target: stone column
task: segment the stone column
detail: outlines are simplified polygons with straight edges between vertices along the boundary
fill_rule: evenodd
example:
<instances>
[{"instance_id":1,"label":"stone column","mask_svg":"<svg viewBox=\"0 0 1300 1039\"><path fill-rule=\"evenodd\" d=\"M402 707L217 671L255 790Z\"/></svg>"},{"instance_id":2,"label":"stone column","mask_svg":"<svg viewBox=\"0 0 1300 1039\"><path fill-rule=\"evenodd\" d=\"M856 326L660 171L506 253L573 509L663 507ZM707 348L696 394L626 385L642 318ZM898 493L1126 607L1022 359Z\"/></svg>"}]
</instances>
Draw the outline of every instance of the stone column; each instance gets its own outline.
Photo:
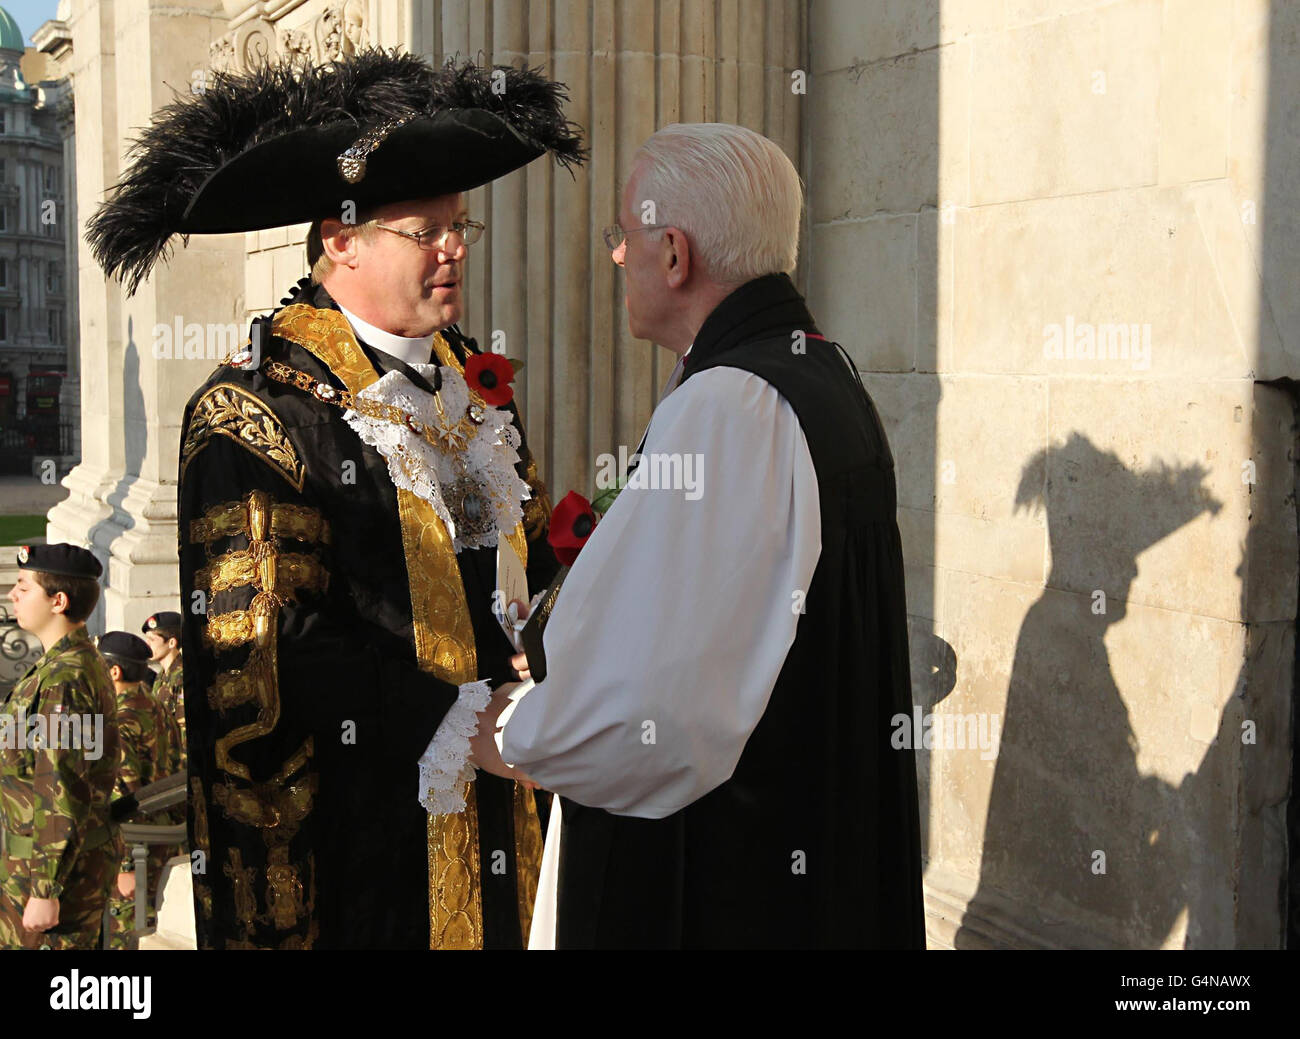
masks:
<instances>
[{"instance_id":1,"label":"stone column","mask_svg":"<svg viewBox=\"0 0 1300 1039\"><path fill-rule=\"evenodd\" d=\"M172 255L129 300L116 282L106 282L87 249L79 257L83 391L83 460L64 482L73 494L50 514L50 540L88 541L108 566L101 622L106 627L134 630L151 611L177 607L176 474L184 403L217 362L210 349L225 342L224 328L242 326L242 237L195 236L185 248L177 241ZM156 110L196 82L196 72L207 68L210 42L226 30L225 14L216 0L74 0L71 19L77 81L83 97L77 108L77 145L80 171L78 209L84 220L125 169L127 147ZM155 329L174 330L178 324L189 334L196 326L202 330L206 356L190 360L155 358Z\"/></svg>"},{"instance_id":2,"label":"stone column","mask_svg":"<svg viewBox=\"0 0 1300 1039\"><path fill-rule=\"evenodd\" d=\"M67 287L79 297L79 341L86 346L80 367L82 459L63 481L71 494L48 514L47 540L88 544L106 564L112 543L100 537L100 528L114 511L104 500L122 470L123 444L113 431L121 426L120 400L106 392L112 371L120 369L120 348L115 332L120 299L107 285L79 233L77 237L77 281ZM74 139L80 212L92 206L116 180L118 161L113 6L94 0L71 0L65 20L73 43L61 63L80 95L76 102ZM91 620L92 630L103 630L103 604Z\"/></svg>"},{"instance_id":3,"label":"stone column","mask_svg":"<svg viewBox=\"0 0 1300 1039\"><path fill-rule=\"evenodd\" d=\"M60 459L59 470L64 472L80 460L81 443L80 418L80 349L78 293L78 232L80 227L76 193L77 189L75 127L75 105L71 80L67 80L57 104L58 123L63 143L64 234L65 242L62 287L65 298L64 336L66 345L66 373L60 392L60 422L69 424L72 433L66 454Z\"/></svg>"},{"instance_id":4,"label":"stone column","mask_svg":"<svg viewBox=\"0 0 1300 1039\"><path fill-rule=\"evenodd\" d=\"M375 42L401 45L439 60L458 54L496 63L527 62L568 85L570 118L584 127L592 161L572 178L545 159L469 195L471 207L489 226L468 264L466 330L485 344L504 334L507 355L526 361L517 393L539 470L557 498L570 489L592 495L597 454L636 448L674 359L667 351L629 338L620 276L599 236L601 228L616 221L621 191L638 145L658 128L676 121L738 121L778 141L799 167L799 99L791 90L791 72L803 64L803 5L793 0L746 4L733 0L665 0L657 5L599 0L443 0L431 4L409 0L405 17L381 3ZM404 40L385 35L405 31Z\"/></svg>"},{"instance_id":5,"label":"stone column","mask_svg":"<svg viewBox=\"0 0 1300 1039\"><path fill-rule=\"evenodd\" d=\"M58 82L38 88L38 107L54 109L62 141L63 211L58 214L64 233L65 246L62 289L65 300L64 314L65 374L60 393L60 423L69 425L72 435L65 454L59 459L58 470L63 473L80 460L80 372L77 273L79 226L76 193L75 107L70 69L72 62L72 36L66 21L55 19L42 24L33 35L33 41L59 75Z\"/></svg>"}]
</instances>

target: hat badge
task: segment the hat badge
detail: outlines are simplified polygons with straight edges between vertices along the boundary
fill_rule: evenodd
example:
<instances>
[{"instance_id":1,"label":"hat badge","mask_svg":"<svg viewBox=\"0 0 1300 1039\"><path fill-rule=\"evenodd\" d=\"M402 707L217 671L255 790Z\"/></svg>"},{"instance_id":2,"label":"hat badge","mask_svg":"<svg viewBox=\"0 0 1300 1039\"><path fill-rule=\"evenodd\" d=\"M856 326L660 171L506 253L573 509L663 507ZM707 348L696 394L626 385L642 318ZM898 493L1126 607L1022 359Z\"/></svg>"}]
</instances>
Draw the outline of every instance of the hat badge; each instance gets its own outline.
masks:
<instances>
[{"instance_id":1,"label":"hat badge","mask_svg":"<svg viewBox=\"0 0 1300 1039\"><path fill-rule=\"evenodd\" d=\"M29 561L30 550L29 546L25 545L19 547L17 555L18 562L21 564L25 564Z\"/></svg>"},{"instance_id":2,"label":"hat badge","mask_svg":"<svg viewBox=\"0 0 1300 1039\"><path fill-rule=\"evenodd\" d=\"M414 117L414 113L391 119L373 128L361 136L347 149L337 157L337 164L340 175L348 184L357 184L366 177L368 159L371 153L379 147L390 134Z\"/></svg>"},{"instance_id":3,"label":"hat badge","mask_svg":"<svg viewBox=\"0 0 1300 1039\"><path fill-rule=\"evenodd\" d=\"M158 625L157 616L151 616L146 622L149 629L156 629Z\"/></svg>"}]
</instances>

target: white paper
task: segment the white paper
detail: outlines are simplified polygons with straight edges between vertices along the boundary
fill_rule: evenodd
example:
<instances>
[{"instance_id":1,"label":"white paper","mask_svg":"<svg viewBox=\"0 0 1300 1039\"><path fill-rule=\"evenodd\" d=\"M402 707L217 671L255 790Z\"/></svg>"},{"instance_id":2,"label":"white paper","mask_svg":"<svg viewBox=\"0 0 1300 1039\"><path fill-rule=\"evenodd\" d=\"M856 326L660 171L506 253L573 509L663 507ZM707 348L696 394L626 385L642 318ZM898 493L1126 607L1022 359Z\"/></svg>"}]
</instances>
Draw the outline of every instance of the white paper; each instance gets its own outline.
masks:
<instances>
[{"instance_id":1,"label":"white paper","mask_svg":"<svg viewBox=\"0 0 1300 1039\"><path fill-rule=\"evenodd\" d=\"M519 633L524 625L516 619L516 614L509 609L511 602L518 601L524 603L529 602L526 570L521 559L505 537L499 537L497 557L497 584L494 614L507 637L517 651L522 651Z\"/></svg>"}]
</instances>

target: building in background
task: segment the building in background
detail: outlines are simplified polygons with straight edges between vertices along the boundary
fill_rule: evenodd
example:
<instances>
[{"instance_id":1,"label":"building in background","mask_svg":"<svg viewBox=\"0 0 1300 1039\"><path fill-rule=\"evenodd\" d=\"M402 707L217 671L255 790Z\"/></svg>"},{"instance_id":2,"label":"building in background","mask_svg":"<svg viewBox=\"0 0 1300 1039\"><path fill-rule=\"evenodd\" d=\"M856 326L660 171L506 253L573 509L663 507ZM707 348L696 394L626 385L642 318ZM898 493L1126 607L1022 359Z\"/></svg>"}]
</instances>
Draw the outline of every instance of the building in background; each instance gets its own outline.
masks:
<instances>
[{"instance_id":1,"label":"building in background","mask_svg":"<svg viewBox=\"0 0 1300 1039\"><path fill-rule=\"evenodd\" d=\"M201 90L212 72L279 55L324 62L367 44L541 66L570 87L570 117L586 129L593 158L574 178L538 162L468 196L489 230L466 266L466 330L527 361L515 389L542 475L556 493L591 490L599 454L634 449L674 358L627 334L621 282L598 231L613 220L637 145L671 121L739 122L776 140L796 162L809 192L797 276L823 332L847 346L879 408L895 454L912 642L929 939L934 947L1279 947L1300 897L1291 789L1299 550L1296 519L1296 385L1300 360L1300 5L1289 0L1033 0L657 0L67 0L33 38L76 85L76 188L82 222L121 176L126 145L177 92ZM176 476L184 404L216 360L153 355L158 330L206 339L271 308L306 270L302 227L190 240L128 300L78 244L82 457L49 521L50 538L90 544L106 564L105 623L126 630L177 602Z\"/></svg>"},{"instance_id":2,"label":"building in background","mask_svg":"<svg viewBox=\"0 0 1300 1039\"><path fill-rule=\"evenodd\" d=\"M31 472L34 463L53 458L61 469L75 450L77 385L69 376L69 345L77 336L67 260L69 242L76 224L68 215L68 156L64 140L71 128L70 92L42 52L24 47L22 35L12 16L0 7L0 472Z\"/></svg>"}]
</instances>

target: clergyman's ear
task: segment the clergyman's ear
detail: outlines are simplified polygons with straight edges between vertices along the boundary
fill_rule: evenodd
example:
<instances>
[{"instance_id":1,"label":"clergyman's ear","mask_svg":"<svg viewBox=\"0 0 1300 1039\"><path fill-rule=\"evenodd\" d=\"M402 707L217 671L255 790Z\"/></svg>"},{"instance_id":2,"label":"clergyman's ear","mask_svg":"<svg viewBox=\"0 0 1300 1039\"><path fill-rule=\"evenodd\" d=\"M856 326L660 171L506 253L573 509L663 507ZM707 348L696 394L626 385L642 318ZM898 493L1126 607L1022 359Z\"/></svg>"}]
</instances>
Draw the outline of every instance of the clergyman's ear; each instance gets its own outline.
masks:
<instances>
[{"instance_id":1,"label":"clergyman's ear","mask_svg":"<svg viewBox=\"0 0 1300 1039\"><path fill-rule=\"evenodd\" d=\"M662 260L665 267L665 275L669 288L680 288L689 278L693 259L689 239L680 229L670 227L664 230Z\"/></svg>"}]
</instances>

